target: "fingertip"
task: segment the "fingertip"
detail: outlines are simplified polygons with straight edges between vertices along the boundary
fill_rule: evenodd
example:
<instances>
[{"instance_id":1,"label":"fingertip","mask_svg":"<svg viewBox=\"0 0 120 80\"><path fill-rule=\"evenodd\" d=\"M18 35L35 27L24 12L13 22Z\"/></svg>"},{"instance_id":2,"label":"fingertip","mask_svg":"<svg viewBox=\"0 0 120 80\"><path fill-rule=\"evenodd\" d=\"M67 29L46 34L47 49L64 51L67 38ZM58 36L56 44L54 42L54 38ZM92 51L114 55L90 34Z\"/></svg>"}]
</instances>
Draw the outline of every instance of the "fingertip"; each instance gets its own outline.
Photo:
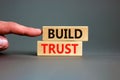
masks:
<instances>
[{"instance_id":1,"label":"fingertip","mask_svg":"<svg viewBox=\"0 0 120 80\"><path fill-rule=\"evenodd\" d=\"M24 36L28 36L33 37L40 36L42 34L42 30L41 29L33 28L27 28L25 32L24 31Z\"/></svg>"},{"instance_id":2,"label":"fingertip","mask_svg":"<svg viewBox=\"0 0 120 80\"><path fill-rule=\"evenodd\" d=\"M40 29L34 29L37 31L35 32L39 34L37 35L41 35L42 34L42 30Z\"/></svg>"},{"instance_id":3,"label":"fingertip","mask_svg":"<svg viewBox=\"0 0 120 80\"><path fill-rule=\"evenodd\" d=\"M34 28L32 29L33 33L32 31L30 35L33 37L40 36L42 33L42 31L43 30Z\"/></svg>"}]
</instances>

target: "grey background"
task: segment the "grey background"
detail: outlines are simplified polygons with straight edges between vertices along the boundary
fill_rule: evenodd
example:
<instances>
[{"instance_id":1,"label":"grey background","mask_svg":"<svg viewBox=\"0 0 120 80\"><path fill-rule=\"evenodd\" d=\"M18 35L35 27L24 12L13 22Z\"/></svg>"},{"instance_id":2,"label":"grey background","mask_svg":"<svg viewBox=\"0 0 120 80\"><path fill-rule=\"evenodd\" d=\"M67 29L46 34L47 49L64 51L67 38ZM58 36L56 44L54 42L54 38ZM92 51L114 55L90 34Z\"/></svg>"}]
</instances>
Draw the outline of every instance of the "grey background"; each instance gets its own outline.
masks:
<instances>
[{"instance_id":1,"label":"grey background","mask_svg":"<svg viewBox=\"0 0 120 80\"><path fill-rule=\"evenodd\" d=\"M99 55L103 53L101 52L106 52L105 54L109 55L116 54L114 55L119 54L120 50L119 48L120 48L119 42L120 40L119 34L120 34L119 28L120 24L120 1L118 0L11 0L13 1L7 0L0 0L0 19L3 20L10 21L14 21L24 25L29 26L40 28L45 25L64 25L69 26L73 25L74 26L81 25L85 25L89 26L89 42L84 43L84 55ZM41 40L41 37L36 38L20 37L13 35L8 35L8 36L10 43L10 49L9 47L8 51L12 51L14 50L19 51L36 51L36 42L37 40ZM101 53L96 53L94 52L99 52Z\"/></svg>"},{"instance_id":2,"label":"grey background","mask_svg":"<svg viewBox=\"0 0 120 80\"><path fill-rule=\"evenodd\" d=\"M8 39L9 39L10 45L9 49L3 52L5 54L0 56L0 80L22 80L41 80L50 80L48 79L55 80L63 80L61 79L70 80L81 80L119 80L120 78L120 68L119 70L120 64L120 47L119 43L120 39L119 33L120 35L120 0L0 0L0 20L10 21L14 21L27 26L30 26L38 28L42 28L42 26L48 25L52 25L71 26L83 26L81 25L89 26L89 40L88 42L84 42L83 53L84 57L39 57L35 56L36 52L36 42L37 40L41 40L41 36L34 38L27 37L14 35L13 34L7 35Z\"/></svg>"}]
</instances>

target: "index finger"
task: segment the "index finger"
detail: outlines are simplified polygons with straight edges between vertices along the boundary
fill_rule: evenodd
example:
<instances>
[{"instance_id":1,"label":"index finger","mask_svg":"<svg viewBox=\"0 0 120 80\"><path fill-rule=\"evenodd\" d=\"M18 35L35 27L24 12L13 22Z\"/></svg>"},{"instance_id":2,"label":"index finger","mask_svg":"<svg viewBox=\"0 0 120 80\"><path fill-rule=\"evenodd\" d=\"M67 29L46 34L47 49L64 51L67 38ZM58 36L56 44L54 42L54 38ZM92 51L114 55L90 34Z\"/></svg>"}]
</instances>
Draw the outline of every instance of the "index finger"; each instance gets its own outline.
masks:
<instances>
[{"instance_id":1,"label":"index finger","mask_svg":"<svg viewBox=\"0 0 120 80\"><path fill-rule=\"evenodd\" d=\"M30 27L29 27L22 25L19 24L14 22L10 22L0 21L0 34L3 35L13 33L11 34L16 34L21 35L35 37L33 36L38 36L42 34L42 31L39 29L34 28Z\"/></svg>"}]
</instances>

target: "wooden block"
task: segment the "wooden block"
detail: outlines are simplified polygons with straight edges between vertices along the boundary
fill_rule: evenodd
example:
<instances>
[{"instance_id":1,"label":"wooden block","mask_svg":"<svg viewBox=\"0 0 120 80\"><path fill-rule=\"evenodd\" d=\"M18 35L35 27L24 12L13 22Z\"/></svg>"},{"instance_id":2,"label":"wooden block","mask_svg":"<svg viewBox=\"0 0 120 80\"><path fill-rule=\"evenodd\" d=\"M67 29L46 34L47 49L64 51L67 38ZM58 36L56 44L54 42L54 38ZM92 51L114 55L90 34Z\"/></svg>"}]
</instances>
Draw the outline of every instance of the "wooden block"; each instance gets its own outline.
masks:
<instances>
[{"instance_id":1,"label":"wooden block","mask_svg":"<svg viewBox=\"0 0 120 80\"><path fill-rule=\"evenodd\" d=\"M55 40L53 41L58 40L56 41L60 40L62 41L63 40L75 40L84 41L88 41L88 26L43 26L43 38L42 39L46 41L49 40Z\"/></svg>"},{"instance_id":2,"label":"wooden block","mask_svg":"<svg viewBox=\"0 0 120 80\"><path fill-rule=\"evenodd\" d=\"M63 41L65 42L56 41L37 41L37 55L40 56L82 56L82 42L80 41L71 41L73 42L69 41Z\"/></svg>"}]
</instances>

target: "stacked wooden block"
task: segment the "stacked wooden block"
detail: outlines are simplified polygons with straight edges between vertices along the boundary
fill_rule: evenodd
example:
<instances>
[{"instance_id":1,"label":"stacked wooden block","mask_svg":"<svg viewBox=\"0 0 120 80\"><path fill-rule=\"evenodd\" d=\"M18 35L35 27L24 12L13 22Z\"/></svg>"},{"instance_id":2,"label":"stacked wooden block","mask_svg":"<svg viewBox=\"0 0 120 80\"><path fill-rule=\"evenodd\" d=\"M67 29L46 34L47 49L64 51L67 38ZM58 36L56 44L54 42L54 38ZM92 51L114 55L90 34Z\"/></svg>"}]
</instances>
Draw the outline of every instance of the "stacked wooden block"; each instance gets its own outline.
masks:
<instances>
[{"instance_id":1,"label":"stacked wooden block","mask_svg":"<svg viewBox=\"0 0 120 80\"><path fill-rule=\"evenodd\" d=\"M40 56L82 56L82 45L83 47L82 42L84 41L88 41L88 26L43 26L43 34L42 38L43 36L42 40L44 41L38 41L37 44L37 55Z\"/></svg>"}]
</instances>

